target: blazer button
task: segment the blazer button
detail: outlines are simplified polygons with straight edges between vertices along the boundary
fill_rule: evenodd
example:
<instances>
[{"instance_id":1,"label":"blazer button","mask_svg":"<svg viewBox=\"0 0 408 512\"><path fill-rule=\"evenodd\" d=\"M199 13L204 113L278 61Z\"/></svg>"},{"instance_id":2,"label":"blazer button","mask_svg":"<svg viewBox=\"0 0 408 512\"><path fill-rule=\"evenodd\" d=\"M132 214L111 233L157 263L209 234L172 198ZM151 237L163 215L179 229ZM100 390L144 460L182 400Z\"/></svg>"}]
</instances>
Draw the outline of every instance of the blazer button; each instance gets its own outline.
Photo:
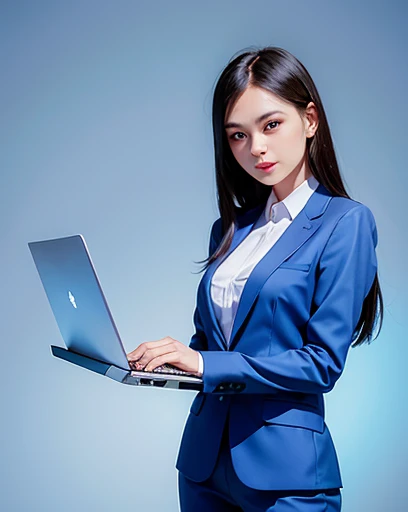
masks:
<instances>
[{"instance_id":1,"label":"blazer button","mask_svg":"<svg viewBox=\"0 0 408 512\"><path fill-rule=\"evenodd\" d=\"M223 400L223 396L220 396L219 399L219 401L222 401Z\"/></svg>"}]
</instances>

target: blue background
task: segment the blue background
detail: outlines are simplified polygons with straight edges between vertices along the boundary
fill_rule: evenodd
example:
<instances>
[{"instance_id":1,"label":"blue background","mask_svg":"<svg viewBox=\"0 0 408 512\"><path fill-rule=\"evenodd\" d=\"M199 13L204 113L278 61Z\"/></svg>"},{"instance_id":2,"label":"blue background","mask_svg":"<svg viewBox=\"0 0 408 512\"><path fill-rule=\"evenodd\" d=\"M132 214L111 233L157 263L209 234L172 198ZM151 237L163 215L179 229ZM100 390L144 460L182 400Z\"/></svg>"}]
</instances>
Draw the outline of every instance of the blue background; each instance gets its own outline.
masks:
<instances>
[{"instance_id":1,"label":"blue background","mask_svg":"<svg viewBox=\"0 0 408 512\"><path fill-rule=\"evenodd\" d=\"M178 510L177 472L174 466L185 420L195 393L125 386L51 357L49 345L63 343L26 243L30 241L83 233L127 352L143 342L171 336L187 344L193 332L192 315L200 276L197 261L206 258L210 226L217 216L211 116L212 86L230 58L243 49L271 45L285 47L301 60L314 78L326 109L341 169L350 196L370 207L377 220L379 273L386 309L383 331L373 345L350 350L344 374L326 400L326 420L338 451L343 479L343 511L350 512L406 511L408 463L406 387L407 331L406 211L407 167L403 145L407 132L406 3L394 1L274 1L208 0L202 3L183 1L142 3L123 0L39 1L2 1L0 5L0 101L1 367L1 430L0 509L6 511Z\"/></svg>"}]
</instances>

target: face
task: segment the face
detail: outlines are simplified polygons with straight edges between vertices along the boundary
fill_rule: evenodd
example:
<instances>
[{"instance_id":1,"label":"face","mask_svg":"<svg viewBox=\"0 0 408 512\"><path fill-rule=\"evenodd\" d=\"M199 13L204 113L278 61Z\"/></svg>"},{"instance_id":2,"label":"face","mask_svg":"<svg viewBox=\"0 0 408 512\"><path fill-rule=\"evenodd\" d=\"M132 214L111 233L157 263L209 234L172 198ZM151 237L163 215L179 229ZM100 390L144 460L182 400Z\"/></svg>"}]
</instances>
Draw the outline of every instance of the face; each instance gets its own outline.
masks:
<instances>
[{"instance_id":1,"label":"face","mask_svg":"<svg viewBox=\"0 0 408 512\"><path fill-rule=\"evenodd\" d=\"M245 90L236 102L231 110L226 113L225 123L226 135L233 155L242 168L255 179L263 184L273 186L278 200L282 200L311 175L307 160L306 138L313 136L317 129L318 121L316 108L313 102L308 103L304 119L300 115L294 106L282 100L274 94L264 89L251 86ZM261 162L277 163L267 171L254 167Z\"/></svg>"}]
</instances>

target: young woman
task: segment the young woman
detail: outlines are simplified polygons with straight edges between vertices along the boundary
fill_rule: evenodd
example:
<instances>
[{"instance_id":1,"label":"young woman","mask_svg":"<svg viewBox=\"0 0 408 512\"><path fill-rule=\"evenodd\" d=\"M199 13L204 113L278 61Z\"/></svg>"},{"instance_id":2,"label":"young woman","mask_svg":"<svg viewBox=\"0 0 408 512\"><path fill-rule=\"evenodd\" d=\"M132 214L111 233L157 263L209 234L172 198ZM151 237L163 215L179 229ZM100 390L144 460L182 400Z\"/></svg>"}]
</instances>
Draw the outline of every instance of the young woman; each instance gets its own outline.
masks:
<instances>
[{"instance_id":1,"label":"young woman","mask_svg":"<svg viewBox=\"0 0 408 512\"><path fill-rule=\"evenodd\" d=\"M206 267L197 292L197 303L194 313L195 332L188 346L170 337L143 343L127 356L135 367L149 371L167 362L203 378L203 388L193 401L183 434L177 461L181 512L212 511L336 512L341 510L341 476L335 447L325 421L324 394L332 390L343 371L350 346L370 342L378 319L383 320L383 302L377 274L377 229L371 210L348 195L342 182L324 109L315 85L305 67L289 52L277 47L267 47L260 50L243 53L232 59L221 74L215 88L213 104L213 123L217 187L220 216L212 226Z\"/></svg>"}]
</instances>

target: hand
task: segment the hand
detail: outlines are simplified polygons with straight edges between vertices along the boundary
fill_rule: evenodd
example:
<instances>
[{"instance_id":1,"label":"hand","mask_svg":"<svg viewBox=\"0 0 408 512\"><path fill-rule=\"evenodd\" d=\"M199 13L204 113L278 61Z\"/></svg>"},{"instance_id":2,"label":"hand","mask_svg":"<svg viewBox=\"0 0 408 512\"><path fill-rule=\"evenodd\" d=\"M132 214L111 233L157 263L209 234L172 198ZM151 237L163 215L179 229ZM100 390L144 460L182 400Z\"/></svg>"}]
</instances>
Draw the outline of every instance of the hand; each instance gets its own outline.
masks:
<instances>
[{"instance_id":1,"label":"hand","mask_svg":"<svg viewBox=\"0 0 408 512\"><path fill-rule=\"evenodd\" d=\"M157 367L167 363L171 364L182 370L192 373L198 374L199 366L199 356L198 352L168 336L156 341L143 342L134 350L126 355L130 363L134 363L135 368L138 370L152 371Z\"/></svg>"}]
</instances>

